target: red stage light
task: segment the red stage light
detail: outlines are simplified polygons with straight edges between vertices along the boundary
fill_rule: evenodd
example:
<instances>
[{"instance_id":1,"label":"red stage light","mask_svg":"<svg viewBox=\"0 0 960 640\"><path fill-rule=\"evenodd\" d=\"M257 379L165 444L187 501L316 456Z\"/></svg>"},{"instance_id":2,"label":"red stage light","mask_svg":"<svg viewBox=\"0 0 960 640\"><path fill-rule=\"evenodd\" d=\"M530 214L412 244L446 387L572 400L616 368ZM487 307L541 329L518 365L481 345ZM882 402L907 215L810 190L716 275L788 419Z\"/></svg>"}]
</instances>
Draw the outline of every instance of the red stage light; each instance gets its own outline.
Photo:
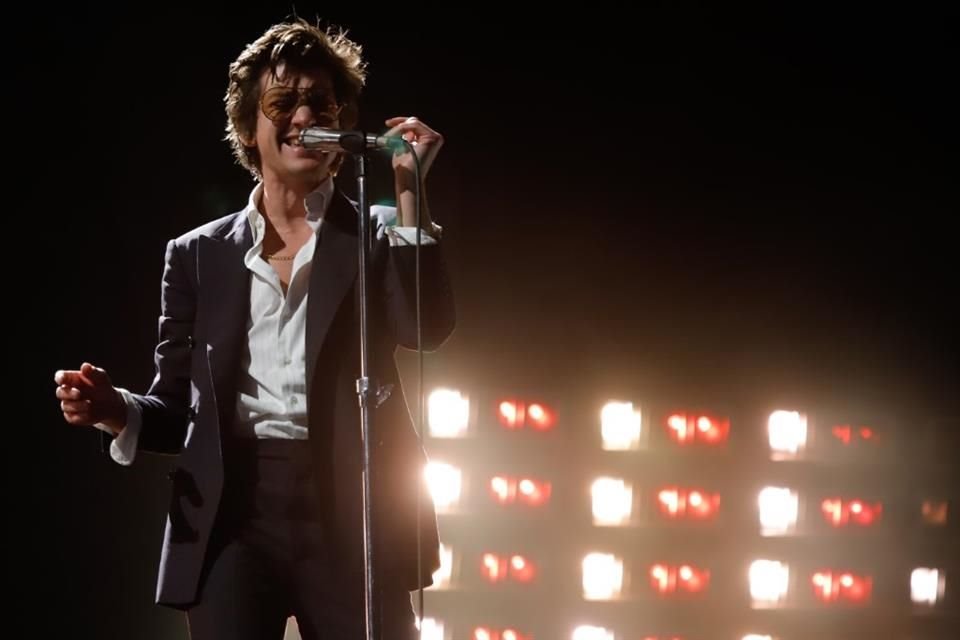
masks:
<instances>
[{"instance_id":1,"label":"red stage light","mask_svg":"<svg viewBox=\"0 0 960 640\"><path fill-rule=\"evenodd\" d=\"M545 404L536 402L528 403L518 400L502 400L498 406L498 418L501 425L510 430L517 430L526 427L539 431L548 431L556 425L556 413Z\"/></svg>"},{"instance_id":2,"label":"red stage light","mask_svg":"<svg viewBox=\"0 0 960 640\"><path fill-rule=\"evenodd\" d=\"M489 485L492 498L501 505L507 505L519 503L533 507L540 507L548 502L551 494L552 486L550 482L535 479L528 477L519 477L502 475L491 478Z\"/></svg>"},{"instance_id":3,"label":"red stage light","mask_svg":"<svg viewBox=\"0 0 960 640\"><path fill-rule=\"evenodd\" d=\"M500 630L490 627L476 627L473 632L472 640L532 640L532 635L523 633L511 628Z\"/></svg>"},{"instance_id":4,"label":"red stage light","mask_svg":"<svg viewBox=\"0 0 960 640\"><path fill-rule=\"evenodd\" d=\"M720 505L720 494L707 492L697 489L688 489L676 487L665 487L658 492L658 498L657 502L660 512L665 516L672 519L685 518L701 520L713 519L718 514Z\"/></svg>"},{"instance_id":5,"label":"red stage light","mask_svg":"<svg viewBox=\"0 0 960 640\"><path fill-rule=\"evenodd\" d=\"M866 527L872 526L881 518L883 506L881 502L869 502L859 499L846 500L838 498L830 498L822 500L821 510L824 517L831 526L839 528L849 524Z\"/></svg>"},{"instance_id":6,"label":"red stage light","mask_svg":"<svg viewBox=\"0 0 960 640\"><path fill-rule=\"evenodd\" d=\"M699 443L710 445L716 445L724 443L728 438L730 426L729 419L694 413L676 412L668 416L666 423L669 436L679 444L684 445Z\"/></svg>"},{"instance_id":7,"label":"red stage light","mask_svg":"<svg viewBox=\"0 0 960 640\"><path fill-rule=\"evenodd\" d=\"M509 556L492 553L483 553L481 567L481 575L487 581L494 584L505 581L509 579L521 583L529 583L535 580L537 573L535 565L522 555L514 554Z\"/></svg>"},{"instance_id":8,"label":"red stage light","mask_svg":"<svg viewBox=\"0 0 960 640\"><path fill-rule=\"evenodd\" d=\"M872 427L866 426L856 426L845 424L831 427L831 435L844 446L854 446L860 442L868 442L875 441L877 437L877 433Z\"/></svg>"},{"instance_id":9,"label":"red stage light","mask_svg":"<svg viewBox=\"0 0 960 640\"><path fill-rule=\"evenodd\" d=\"M709 585L710 575L709 570L699 568L686 564L677 566L659 563L652 566L649 573L651 585L656 592L661 595L667 595L682 592L693 594L704 592Z\"/></svg>"},{"instance_id":10,"label":"red stage light","mask_svg":"<svg viewBox=\"0 0 960 640\"><path fill-rule=\"evenodd\" d=\"M824 603L845 602L853 604L863 604L869 602L872 592L872 578L867 575L859 575L846 571L822 570L815 573L811 580L815 597Z\"/></svg>"}]
</instances>

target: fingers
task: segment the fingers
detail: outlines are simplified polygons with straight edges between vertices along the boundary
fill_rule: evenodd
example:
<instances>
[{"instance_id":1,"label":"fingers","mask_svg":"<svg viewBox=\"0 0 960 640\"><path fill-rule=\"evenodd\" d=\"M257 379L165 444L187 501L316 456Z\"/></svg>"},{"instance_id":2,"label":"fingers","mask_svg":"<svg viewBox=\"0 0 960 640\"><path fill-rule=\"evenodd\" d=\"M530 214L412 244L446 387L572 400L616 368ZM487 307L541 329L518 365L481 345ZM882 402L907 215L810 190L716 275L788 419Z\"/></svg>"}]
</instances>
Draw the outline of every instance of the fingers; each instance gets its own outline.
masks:
<instances>
[{"instance_id":1,"label":"fingers","mask_svg":"<svg viewBox=\"0 0 960 640\"><path fill-rule=\"evenodd\" d=\"M395 127L403 123L408 122L418 122L418 119L415 117L399 116L400 117L393 117L386 119L385 124L389 127Z\"/></svg>"},{"instance_id":2,"label":"fingers","mask_svg":"<svg viewBox=\"0 0 960 640\"><path fill-rule=\"evenodd\" d=\"M57 388L55 395L59 400L78 400L82 399L82 392L77 388L66 385L62 385Z\"/></svg>"},{"instance_id":3,"label":"fingers","mask_svg":"<svg viewBox=\"0 0 960 640\"><path fill-rule=\"evenodd\" d=\"M55 373L54 379L57 384L75 387L83 386L88 383L88 382L79 370L60 370Z\"/></svg>"},{"instance_id":4,"label":"fingers","mask_svg":"<svg viewBox=\"0 0 960 640\"><path fill-rule=\"evenodd\" d=\"M111 386L110 379L105 370L85 362L79 370L58 370L55 374L54 379L57 384L81 388L89 386Z\"/></svg>"},{"instance_id":5,"label":"fingers","mask_svg":"<svg viewBox=\"0 0 960 640\"><path fill-rule=\"evenodd\" d=\"M89 414L91 407L91 402L88 400L62 400L60 404L62 412L66 415L69 414Z\"/></svg>"},{"instance_id":6,"label":"fingers","mask_svg":"<svg viewBox=\"0 0 960 640\"><path fill-rule=\"evenodd\" d=\"M60 402L60 407L67 424L87 426L95 423L94 414L94 402L100 389L110 385L109 378L104 370L89 363L83 363L79 370L59 370L55 372L54 379L57 384L55 395Z\"/></svg>"},{"instance_id":7,"label":"fingers","mask_svg":"<svg viewBox=\"0 0 960 640\"><path fill-rule=\"evenodd\" d=\"M432 140L442 140L442 136L434 130L415 117L394 117L386 120L385 124L392 128L384 135L393 136L403 133L405 138L412 141L421 138Z\"/></svg>"}]
</instances>

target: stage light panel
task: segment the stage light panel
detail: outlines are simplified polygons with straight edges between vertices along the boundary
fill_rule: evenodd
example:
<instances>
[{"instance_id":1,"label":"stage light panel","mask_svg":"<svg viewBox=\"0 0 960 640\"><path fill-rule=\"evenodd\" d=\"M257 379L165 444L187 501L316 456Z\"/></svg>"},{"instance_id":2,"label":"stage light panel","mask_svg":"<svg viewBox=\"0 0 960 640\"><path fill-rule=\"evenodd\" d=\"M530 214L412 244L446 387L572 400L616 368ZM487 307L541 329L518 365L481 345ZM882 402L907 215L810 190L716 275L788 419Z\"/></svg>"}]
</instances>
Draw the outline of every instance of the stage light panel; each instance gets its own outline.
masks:
<instances>
[{"instance_id":1,"label":"stage light panel","mask_svg":"<svg viewBox=\"0 0 960 640\"><path fill-rule=\"evenodd\" d=\"M444 631L444 623L437 619L430 617L425 617L417 621L417 625L419 630L419 636L420 640L447 640Z\"/></svg>"},{"instance_id":2,"label":"stage light panel","mask_svg":"<svg viewBox=\"0 0 960 640\"><path fill-rule=\"evenodd\" d=\"M500 583L509 580L520 583L531 583L536 579L537 573L535 565L526 557L518 554L507 555L488 552L481 555L481 575L488 582L492 584Z\"/></svg>"},{"instance_id":3,"label":"stage light panel","mask_svg":"<svg viewBox=\"0 0 960 640\"><path fill-rule=\"evenodd\" d=\"M467 435L470 421L470 399L457 390L444 388L440 388L433 391L428 398L428 424L431 436L435 438L459 438Z\"/></svg>"},{"instance_id":4,"label":"stage light panel","mask_svg":"<svg viewBox=\"0 0 960 640\"><path fill-rule=\"evenodd\" d=\"M837 529L850 525L860 527L871 527L880 520L883 509L882 503L856 499L827 498L821 501L821 512L826 522Z\"/></svg>"},{"instance_id":5,"label":"stage light panel","mask_svg":"<svg viewBox=\"0 0 960 640\"><path fill-rule=\"evenodd\" d=\"M650 568L649 575L651 586L656 593L663 596L680 593L696 594L705 592L709 586L710 578L709 570L688 564L675 565L663 563L657 563Z\"/></svg>"},{"instance_id":6,"label":"stage light panel","mask_svg":"<svg viewBox=\"0 0 960 640\"><path fill-rule=\"evenodd\" d=\"M638 450L642 427L641 411L629 402L617 402L611 401L604 406L601 412L601 426L602 446L604 450L617 451Z\"/></svg>"},{"instance_id":7,"label":"stage light panel","mask_svg":"<svg viewBox=\"0 0 960 640\"><path fill-rule=\"evenodd\" d=\"M830 432L833 439L843 447L851 447L862 446L872 444L877 441L877 431L873 427L862 425L840 424L832 426Z\"/></svg>"},{"instance_id":8,"label":"stage light panel","mask_svg":"<svg viewBox=\"0 0 960 640\"><path fill-rule=\"evenodd\" d=\"M425 474L428 486L436 508L438 512L447 512L455 510L459 505L461 493L462 475L460 468L453 465L438 461L431 461L426 465Z\"/></svg>"},{"instance_id":9,"label":"stage light panel","mask_svg":"<svg viewBox=\"0 0 960 640\"><path fill-rule=\"evenodd\" d=\"M784 563L772 560L760 559L751 563L748 575L750 593L754 607L760 608L765 607L775 607L782 604L787 597L789 584L789 567Z\"/></svg>"},{"instance_id":10,"label":"stage light panel","mask_svg":"<svg viewBox=\"0 0 960 640\"><path fill-rule=\"evenodd\" d=\"M572 635L572 640L615 640L614 632L603 627L586 625L582 625L575 628Z\"/></svg>"},{"instance_id":11,"label":"stage light panel","mask_svg":"<svg viewBox=\"0 0 960 640\"><path fill-rule=\"evenodd\" d=\"M624 526L630 523L632 513L633 495L632 486L620 478L600 477L593 482L591 488L593 523L598 526Z\"/></svg>"},{"instance_id":12,"label":"stage light panel","mask_svg":"<svg viewBox=\"0 0 960 640\"><path fill-rule=\"evenodd\" d=\"M703 444L708 445L719 445L725 443L728 439L730 427L729 419L697 413L675 412L667 417L666 424L668 436L677 443L681 445Z\"/></svg>"},{"instance_id":13,"label":"stage light panel","mask_svg":"<svg viewBox=\"0 0 960 640\"><path fill-rule=\"evenodd\" d=\"M552 492L552 486L550 482L530 477L520 477L505 475L498 475L491 478L488 485L492 499L499 504L504 505L520 504L531 507L541 507L548 503Z\"/></svg>"},{"instance_id":14,"label":"stage light panel","mask_svg":"<svg viewBox=\"0 0 960 640\"><path fill-rule=\"evenodd\" d=\"M498 629L491 627L482 626L474 629L472 636L473 640L533 640L531 635L522 633L512 628Z\"/></svg>"},{"instance_id":15,"label":"stage light panel","mask_svg":"<svg viewBox=\"0 0 960 640\"><path fill-rule=\"evenodd\" d=\"M622 592L624 580L623 560L612 554L595 552L586 555L582 562L582 586L584 600L615 600L619 598Z\"/></svg>"},{"instance_id":16,"label":"stage light panel","mask_svg":"<svg viewBox=\"0 0 960 640\"><path fill-rule=\"evenodd\" d=\"M933 606L945 596L945 576L943 572L937 569L929 568L915 568L911 573L910 581L911 601L919 605Z\"/></svg>"},{"instance_id":17,"label":"stage light panel","mask_svg":"<svg viewBox=\"0 0 960 640\"><path fill-rule=\"evenodd\" d=\"M771 457L778 460L785 459L793 459L801 456L807 444L807 418L805 414L796 411L778 410L770 414L767 427L769 444L771 451Z\"/></svg>"},{"instance_id":18,"label":"stage light panel","mask_svg":"<svg viewBox=\"0 0 960 640\"><path fill-rule=\"evenodd\" d=\"M868 575L861 575L846 571L830 569L825 569L815 572L811 579L815 597L822 602L827 604L841 602L851 604L865 604L869 602L872 594L872 577Z\"/></svg>"},{"instance_id":19,"label":"stage light panel","mask_svg":"<svg viewBox=\"0 0 960 640\"><path fill-rule=\"evenodd\" d=\"M697 489L669 486L660 489L657 493L657 504L659 512L665 517L672 519L711 520L718 516L720 505L720 494Z\"/></svg>"},{"instance_id":20,"label":"stage light panel","mask_svg":"<svg viewBox=\"0 0 960 640\"><path fill-rule=\"evenodd\" d=\"M513 399L506 399L499 402L497 413L500 424L508 430L516 430L527 428L537 431L550 431L556 424L556 412L546 404L539 402L529 402Z\"/></svg>"},{"instance_id":21,"label":"stage light panel","mask_svg":"<svg viewBox=\"0 0 960 640\"><path fill-rule=\"evenodd\" d=\"M799 499L797 493L789 488L768 486L759 491L758 499L759 517L761 533L768 536L787 535L795 532L797 523Z\"/></svg>"}]
</instances>

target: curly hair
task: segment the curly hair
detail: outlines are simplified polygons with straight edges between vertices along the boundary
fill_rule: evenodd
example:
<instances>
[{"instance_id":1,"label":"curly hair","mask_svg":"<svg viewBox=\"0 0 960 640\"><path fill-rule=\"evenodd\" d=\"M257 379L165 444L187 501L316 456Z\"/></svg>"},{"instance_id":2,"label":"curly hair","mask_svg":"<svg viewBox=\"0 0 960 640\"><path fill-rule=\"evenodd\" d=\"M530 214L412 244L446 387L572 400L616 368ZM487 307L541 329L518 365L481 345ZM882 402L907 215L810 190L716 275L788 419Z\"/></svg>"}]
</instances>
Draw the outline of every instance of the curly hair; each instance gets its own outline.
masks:
<instances>
[{"instance_id":1,"label":"curly hair","mask_svg":"<svg viewBox=\"0 0 960 640\"><path fill-rule=\"evenodd\" d=\"M244 49L240 55L229 67L229 85L224 99L227 121L225 141L229 142L238 163L260 179L260 156L257 148L244 143L254 139L260 98L260 78L267 69L277 79L277 69L282 66L282 73L305 73L322 69L330 74L337 99L341 105L340 120L345 129L353 127L357 122L359 97L366 81L366 64L362 58L362 47L347 37L346 31L329 27L322 29L297 17L292 21L273 25Z\"/></svg>"}]
</instances>

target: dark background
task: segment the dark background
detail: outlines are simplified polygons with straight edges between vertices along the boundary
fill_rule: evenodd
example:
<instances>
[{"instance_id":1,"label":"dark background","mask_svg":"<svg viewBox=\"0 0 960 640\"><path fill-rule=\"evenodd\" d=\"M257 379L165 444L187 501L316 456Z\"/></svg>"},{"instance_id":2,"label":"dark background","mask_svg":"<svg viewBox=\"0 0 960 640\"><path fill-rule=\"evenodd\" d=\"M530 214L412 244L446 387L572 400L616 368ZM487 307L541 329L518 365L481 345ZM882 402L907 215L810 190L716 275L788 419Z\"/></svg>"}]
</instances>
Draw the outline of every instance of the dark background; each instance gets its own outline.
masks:
<instances>
[{"instance_id":1,"label":"dark background","mask_svg":"<svg viewBox=\"0 0 960 640\"><path fill-rule=\"evenodd\" d=\"M363 46L371 69L361 125L378 132L389 115L417 115L447 137L429 181L432 211L443 226L460 321L452 341L426 361L430 381L562 394L572 402L605 393L751 406L784 401L798 406L851 408L890 417L903 436L921 432L935 439L944 461L956 458L956 435L948 426L958 407L957 280L955 273L955 61L948 50L949 16L915 9L847 11L805 4L796 10L720 10L687 1L632 12L571 5L520 16L517 9L482 5L438 11L409 3L382 9L297 6L300 16L344 25ZM12 165L8 257L30 274L17 279L29 302L10 314L27 323L27 352L26 419L13 440L18 476L9 498L28 507L15 526L19 588L29 630L72 629L77 637L183 638L182 618L152 605L166 497L166 460L147 457L127 470L102 457L95 434L65 425L53 396L53 372L88 360L108 369L117 384L143 391L151 378L164 242L204 221L243 207L252 183L222 140L226 68L244 46L292 10L282 4L209 13L149 4L137 8L49 10L44 15L11 22L15 46L8 90L16 115L7 120ZM374 167L377 197L390 195L385 160Z\"/></svg>"}]
</instances>

